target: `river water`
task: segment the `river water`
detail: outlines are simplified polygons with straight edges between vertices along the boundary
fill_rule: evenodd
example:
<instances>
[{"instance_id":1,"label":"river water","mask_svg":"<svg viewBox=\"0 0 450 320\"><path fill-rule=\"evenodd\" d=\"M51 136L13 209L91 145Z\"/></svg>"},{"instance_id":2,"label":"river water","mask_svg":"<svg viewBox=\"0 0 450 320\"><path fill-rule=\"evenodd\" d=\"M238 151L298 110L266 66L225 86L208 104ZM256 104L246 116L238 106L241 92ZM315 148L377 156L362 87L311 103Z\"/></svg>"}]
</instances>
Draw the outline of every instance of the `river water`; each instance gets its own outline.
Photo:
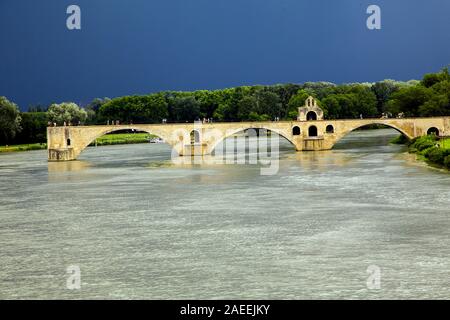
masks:
<instances>
[{"instance_id":1,"label":"river water","mask_svg":"<svg viewBox=\"0 0 450 320\"><path fill-rule=\"evenodd\" d=\"M446 172L428 167L405 152L405 147L387 144L397 132L391 130L357 131L346 137L332 151L296 153L287 142L281 143L279 169L276 175L261 175L259 165L231 164L173 164L169 145L147 144L88 148L76 162L48 163L45 150L0 155L0 298L7 299L103 299L313 299L450 298L450 175ZM74 278L67 271L67 267L81 270L80 289L71 290Z\"/></svg>"}]
</instances>

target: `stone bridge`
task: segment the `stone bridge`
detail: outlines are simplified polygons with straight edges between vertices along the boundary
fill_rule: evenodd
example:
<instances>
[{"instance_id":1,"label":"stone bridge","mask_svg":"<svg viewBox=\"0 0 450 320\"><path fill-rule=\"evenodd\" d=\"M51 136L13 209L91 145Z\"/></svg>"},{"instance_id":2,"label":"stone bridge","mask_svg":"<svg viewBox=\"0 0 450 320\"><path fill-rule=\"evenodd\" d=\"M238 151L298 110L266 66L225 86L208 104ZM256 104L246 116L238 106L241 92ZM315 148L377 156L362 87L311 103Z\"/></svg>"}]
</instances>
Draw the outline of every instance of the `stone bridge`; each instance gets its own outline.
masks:
<instances>
[{"instance_id":1,"label":"stone bridge","mask_svg":"<svg viewBox=\"0 0 450 320\"><path fill-rule=\"evenodd\" d=\"M172 147L174 152L179 155L209 155L221 141L240 132L250 129L264 129L278 134L290 141L297 151L314 151L331 149L340 139L355 129L372 124L379 124L394 128L409 139L432 133L442 136L450 135L450 117L411 118L397 119L366 119L344 120L325 120L309 117L295 121L255 122L241 122L219 123L153 124L82 126L48 127L47 133L48 159L52 161L60 161L75 160L87 146L103 135L117 131L134 129L138 131L147 132L161 138Z\"/></svg>"}]
</instances>

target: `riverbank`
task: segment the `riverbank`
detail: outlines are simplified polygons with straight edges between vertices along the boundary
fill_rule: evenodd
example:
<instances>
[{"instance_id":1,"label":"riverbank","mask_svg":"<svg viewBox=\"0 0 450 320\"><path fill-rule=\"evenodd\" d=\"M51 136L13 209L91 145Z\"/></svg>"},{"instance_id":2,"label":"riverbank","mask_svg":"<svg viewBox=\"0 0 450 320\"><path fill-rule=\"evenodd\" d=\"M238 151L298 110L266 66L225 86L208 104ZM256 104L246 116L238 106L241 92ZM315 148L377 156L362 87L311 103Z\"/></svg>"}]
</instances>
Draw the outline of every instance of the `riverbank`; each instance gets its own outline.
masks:
<instances>
[{"instance_id":1,"label":"riverbank","mask_svg":"<svg viewBox=\"0 0 450 320\"><path fill-rule=\"evenodd\" d=\"M25 151L40 150L48 148L46 143L35 143L33 144L25 144L6 146L0 146L0 153L9 152L18 152Z\"/></svg>"},{"instance_id":2,"label":"riverbank","mask_svg":"<svg viewBox=\"0 0 450 320\"><path fill-rule=\"evenodd\" d=\"M450 169L450 138L440 139L433 135L429 135L414 139L408 143L409 152L417 155L419 159L424 161L433 166L443 167L449 169Z\"/></svg>"},{"instance_id":3,"label":"riverbank","mask_svg":"<svg viewBox=\"0 0 450 320\"><path fill-rule=\"evenodd\" d=\"M148 143L150 139L157 137L147 133L121 133L119 134L108 134L103 136L99 138L95 141L91 143L91 146L97 145L98 146L109 145L132 144L144 143ZM16 145L0 146L0 153L9 152L17 152L37 150L42 150L47 148L47 143L34 143L32 144L24 144Z\"/></svg>"}]
</instances>

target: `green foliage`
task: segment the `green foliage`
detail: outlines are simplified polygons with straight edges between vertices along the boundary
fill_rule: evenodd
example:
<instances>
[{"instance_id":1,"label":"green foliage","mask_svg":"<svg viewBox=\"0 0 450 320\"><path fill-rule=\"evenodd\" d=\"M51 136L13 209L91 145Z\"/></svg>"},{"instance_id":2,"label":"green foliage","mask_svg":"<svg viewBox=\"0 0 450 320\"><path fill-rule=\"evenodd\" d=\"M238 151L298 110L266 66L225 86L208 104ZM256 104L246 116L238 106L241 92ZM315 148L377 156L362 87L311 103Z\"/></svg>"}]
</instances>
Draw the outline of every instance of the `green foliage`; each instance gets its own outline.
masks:
<instances>
[{"instance_id":1,"label":"green foliage","mask_svg":"<svg viewBox=\"0 0 450 320\"><path fill-rule=\"evenodd\" d=\"M298 108L304 106L306 100L309 96L310 94L304 89L299 89L296 94L291 97L288 103L288 110L289 118L292 119L296 119L298 115ZM292 116L295 112L295 116L293 118Z\"/></svg>"},{"instance_id":2,"label":"green foliage","mask_svg":"<svg viewBox=\"0 0 450 320\"><path fill-rule=\"evenodd\" d=\"M65 122L67 124L71 123L74 124L78 124L78 122L83 122L87 119L87 114L85 110L79 107L74 103L66 102L59 104L53 104L49 107L48 112L48 117L50 121L61 125Z\"/></svg>"},{"instance_id":3,"label":"green foliage","mask_svg":"<svg viewBox=\"0 0 450 320\"><path fill-rule=\"evenodd\" d=\"M401 134L391 140L390 143L395 144L406 144L410 141L409 140L405 135Z\"/></svg>"},{"instance_id":4,"label":"green foliage","mask_svg":"<svg viewBox=\"0 0 450 320\"><path fill-rule=\"evenodd\" d=\"M310 95L315 97L319 100L321 100L325 97L329 95L334 93L340 86L335 85L334 83L326 82L320 81L322 82L307 82L303 85L302 89L303 89L308 93L308 97Z\"/></svg>"},{"instance_id":5,"label":"green foliage","mask_svg":"<svg viewBox=\"0 0 450 320\"><path fill-rule=\"evenodd\" d=\"M157 137L147 133L136 132L138 133L114 133L105 135L99 138L95 141L90 144L93 145L98 145L96 146L109 145L126 144L147 143L152 138Z\"/></svg>"},{"instance_id":6,"label":"green foliage","mask_svg":"<svg viewBox=\"0 0 450 320\"><path fill-rule=\"evenodd\" d=\"M47 107L43 106L38 104L39 105L35 105L29 106L28 111L28 112L32 113L47 112Z\"/></svg>"},{"instance_id":7,"label":"green foliage","mask_svg":"<svg viewBox=\"0 0 450 320\"><path fill-rule=\"evenodd\" d=\"M2 96L0 99L0 143L5 144L10 142L21 130L21 118L19 109L17 105L12 102L10 102L7 98Z\"/></svg>"},{"instance_id":8,"label":"green foliage","mask_svg":"<svg viewBox=\"0 0 450 320\"><path fill-rule=\"evenodd\" d=\"M450 109L449 96L442 94L436 94L431 96L429 100L419 107L418 111L419 115L424 117L433 116L444 116L450 114Z\"/></svg>"},{"instance_id":9,"label":"green foliage","mask_svg":"<svg viewBox=\"0 0 450 320\"><path fill-rule=\"evenodd\" d=\"M410 150L413 152L420 152L426 149L433 147L437 144L437 137L433 135L426 135L428 136L423 136L412 140L410 146Z\"/></svg>"},{"instance_id":10,"label":"green foliage","mask_svg":"<svg viewBox=\"0 0 450 320\"><path fill-rule=\"evenodd\" d=\"M99 99L101 98L95 98L92 102L88 104L85 109L87 114L86 124L88 125L101 124L105 123L106 119L103 118L99 112L101 107L105 104L111 101L111 99L107 98Z\"/></svg>"},{"instance_id":11,"label":"green foliage","mask_svg":"<svg viewBox=\"0 0 450 320\"><path fill-rule=\"evenodd\" d=\"M171 118L177 122L189 121L191 122L199 118L200 118L200 103L193 96L179 97L177 96L170 99L170 104Z\"/></svg>"},{"instance_id":12,"label":"green foliage","mask_svg":"<svg viewBox=\"0 0 450 320\"><path fill-rule=\"evenodd\" d=\"M442 148L430 148L432 149L428 152L427 152L426 156L428 159L430 161L437 164L442 165L444 164L445 154Z\"/></svg>"},{"instance_id":13,"label":"green foliage","mask_svg":"<svg viewBox=\"0 0 450 320\"><path fill-rule=\"evenodd\" d=\"M268 91L261 91L256 95L257 99L257 107L255 111L262 115L266 115L267 120L273 119L276 117L281 117L283 114L282 106L279 99L278 95L272 92Z\"/></svg>"},{"instance_id":14,"label":"green foliage","mask_svg":"<svg viewBox=\"0 0 450 320\"><path fill-rule=\"evenodd\" d=\"M444 166L449 169L450 169L450 155L447 155L444 160Z\"/></svg>"},{"instance_id":15,"label":"green foliage","mask_svg":"<svg viewBox=\"0 0 450 320\"><path fill-rule=\"evenodd\" d=\"M407 116L417 116L419 113L419 107L429 100L432 94L431 89L425 87L421 85L416 86L403 88L393 94L389 106L388 110L394 114L402 112Z\"/></svg>"},{"instance_id":16,"label":"green foliage","mask_svg":"<svg viewBox=\"0 0 450 320\"><path fill-rule=\"evenodd\" d=\"M245 86L215 90L202 90L191 92L182 92L168 91L139 96L127 96L110 99L95 99L83 109L72 103L52 104L47 113L47 119L60 125L66 122L75 125L80 121L89 124L105 124L107 120L114 121L118 120L122 123L160 123L164 118L169 122L184 122L204 118L214 118L214 121L259 121L272 120L277 117L283 120L296 120L299 109L310 95L316 98L323 111L326 119L335 119L380 117L382 112L396 115L403 112L405 116L450 116L450 77L447 67L438 73L425 75L421 81L398 82L393 80L385 80L374 83L354 83L338 85L327 82L309 82L302 84L280 84L269 86ZM46 119L41 112L23 113L23 133L19 134L20 130L20 115L16 105L1 96L0 101L0 142L13 141L15 135L18 141L29 142L42 141L45 134L44 124ZM45 106L30 107L30 111L46 111ZM424 147L418 142L418 148ZM432 142L422 142L427 145Z\"/></svg>"},{"instance_id":17,"label":"green foliage","mask_svg":"<svg viewBox=\"0 0 450 320\"><path fill-rule=\"evenodd\" d=\"M48 123L48 118L46 112L25 112L21 114L22 121L21 123L22 129L16 136L14 140L14 144L18 144L46 142L46 130Z\"/></svg>"},{"instance_id":18,"label":"green foliage","mask_svg":"<svg viewBox=\"0 0 450 320\"><path fill-rule=\"evenodd\" d=\"M425 75L422 81L414 85L400 88L397 92L393 93L390 100L387 105L387 110L395 114L401 112L402 112L407 116L419 116L423 117L430 116L441 116L450 114L450 77L447 67L440 72L435 74L429 74Z\"/></svg>"},{"instance_id":19,"label":"green foliage","mask_svg":"<svg viewBox=\"0 0 450 320\"><path fill-rule=\"evenodd\" d=\"M238 113L237 115L240 120L260 121L273 119L276 117L281 117L284 113L280 100L277 94L269 91L258 91L255 95L247 96L243 97L238 103Z\"/></svg>"},{"instance_id":20,"label":"green foliage","mask_svg":"<svg viewBox=\"0 0 450 320\"><path fill-rule=\"evenodd\" d=\"M127 96L113 99L102 104L99 108L99 114L103 120L118 121L122 123L154 123L161 122L162 119L168 117L168 105L163 95L159 94L152 94L154 95L140 96Z\"/></svg>"},{"instance_id":21,"label":"green foliage","mask_svg":"<svg viewBox=\"0 0 450 320\"><path fill-rule=\"evenodd\" d=\"M335 93L329 95L322 100L322 106L324 109L326 115L329 119L350 118L358 118L362 115L364 118L376 116L378 114L377 105L377 99L370 87L359 84L353 84L349 85L336 86Z\"/></svg>"},{"instance_id":22,"label":"green foliage","mask_svg":"<svg viewBox=\"0 0 450 320\"><path fill-rule=\"evenodd\" d=\"M427 74L423 77L422 84L422 85L426 87L427 88L431 87L435 84L441 81L441 76L440 78L439 74Z\"/></svg>"},{"instance_id":23,"label":"green foliage","mask_svg":"<svg viewBox=\"0 0 450 320\"><path fill-rule=\"evenodd\" d=\"M253 118L258 115L257 114L256 110L258 106L258 100L253 96L248 96L241 99L238 104L238 117L242 120L251 120L250 118L250 114L252 114L252 118Z\"/></svg>"},{"instance_id":24,"label":"green foliage","mask_svg":"<svg viewBox=\"0 0 450 320\"><path fill-rule=\"evenodd\" d=\"M400 83L393 80L385 80L375 83L371 88L375 95L377 100L377 110L379 114L380 114L386 111L386 105L389 100L394 92L398 91L400 89L401 85Z\"/></svg>"},{"instance_id":25,"label":"green foliage","mask_svg":"<svg viewBox=\"0 0 450 320\"><path fill-rule=\"evenodd\" d=\"M254 111L250 113L249 116L248 120L253 121L267 121L271 120L271 117L269 115L265 114L259 115L256 111L255 113Z\"/></svg>"},{"instance_id":26,"label":"green foliage","mask_svg":"<svg viewBox=\"0 0 450 320\"><path fill-rule=\"evenodd\" d=\"M24 144L16 145L0 146L0 153L3 152L11 152L26 151L39 150L46 149L47 147L46 143L37 143L33 144Z\"/></svg>"},{"instance_id":27,"label":"green foliage","mask_svg":"<svg viewBox=\"0 0 450 320\"><path fill-rule=\"evenodd\" d=\"M428 161L433 164L450 168L450 148L447 147L445 142L450 141L450 139L443 140L439 141L439 139L434 135L429 135L414 139L411 143L409 147L410 152L417 153L421 155Z\"/></svg>"},{"instance_id":28,"label":"green foliage","mask_svg":"<svg viewBox=\"0 0 450 320\"><path fill-rule=\"evenodd\" d=\"M448 81L450 81L450 75L448 69L449 68L443 68L440 73L438 73L432 74L434 73L424 75L422 82L421 82L423 86L428 87L426 88L432 87L437 84L441 82Z\"/></svg>"},{"instance_id":29,"label":"green foliage","mask_svg":"<svg viewBox=\"0 0 450 320\"><path fill-rule=\"evenodd\" d=\"M406 82L399 82L392 80L385 80L375 83L357 83L338 85L327 82L309 82L302 84L279 84L271 86L244 86L219 90L202 90L191 92L180 92L168 91L142 96L122 97L107 101L99 99L94 100L86 109L88 113L88 123L103 123L107 120L118 120L122 122L149 123L160 122L164 117L170 122L184 122L204 118L213 118L217 121L245 121L264 118L272 120L276 117L286 120L295 120L298 115L298 108L302 106L309 95L314 96L324 110L324 116L329 119L334 119L368 117L380 117L382 112L388 112L395 115L402 112L407 116L426 116L449 115L450 79L446 68L435 76L426 75L427 80L421 82L413 80Z\"/></svg>"},{"instance_id":30,"label":"green foliage","mask_svg":"<svg viewBox=\"0 0 450 320\"><path fill-rule=\"evenodd\" d=\"M213 118L218 120L219 121L226 121L232 119L233 115L233 108L229 105L225 103L221 103L215 111L213 115Z\"/></svg>"}]
</instances>

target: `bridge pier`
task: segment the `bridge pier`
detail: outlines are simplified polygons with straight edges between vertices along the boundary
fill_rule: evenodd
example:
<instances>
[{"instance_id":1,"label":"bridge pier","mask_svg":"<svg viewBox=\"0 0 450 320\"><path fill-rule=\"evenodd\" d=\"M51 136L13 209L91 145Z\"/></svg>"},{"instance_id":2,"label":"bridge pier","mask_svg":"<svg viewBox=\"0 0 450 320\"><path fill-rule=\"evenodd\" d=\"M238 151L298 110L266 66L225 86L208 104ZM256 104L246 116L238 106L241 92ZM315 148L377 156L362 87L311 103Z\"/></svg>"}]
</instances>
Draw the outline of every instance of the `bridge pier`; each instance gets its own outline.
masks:
<instances>
[{"instance_id":1,"label":"bridge pier","mask_svg":"<svg viewBox=\"0 0 450 320\"><path fill-rule=\"evenodd\" d=\"M48 160L51 161L68 161L77 159L75 157L73 148L65 148L63 149L48 149Z\"/></svg>"},{"instance_id":2,"label":"bridge pier","mask_svg":"<svg viewBox=\"0 0 450 320\"><path fill-rule=\"evenodd\" d=\"M199 156L208 155L209 153L209 149L210 149L207 143L194 143L192 144L188 144L184 146L184 150L180 153L179 151L179 156Z\"/></svg>"}]
</instances>

